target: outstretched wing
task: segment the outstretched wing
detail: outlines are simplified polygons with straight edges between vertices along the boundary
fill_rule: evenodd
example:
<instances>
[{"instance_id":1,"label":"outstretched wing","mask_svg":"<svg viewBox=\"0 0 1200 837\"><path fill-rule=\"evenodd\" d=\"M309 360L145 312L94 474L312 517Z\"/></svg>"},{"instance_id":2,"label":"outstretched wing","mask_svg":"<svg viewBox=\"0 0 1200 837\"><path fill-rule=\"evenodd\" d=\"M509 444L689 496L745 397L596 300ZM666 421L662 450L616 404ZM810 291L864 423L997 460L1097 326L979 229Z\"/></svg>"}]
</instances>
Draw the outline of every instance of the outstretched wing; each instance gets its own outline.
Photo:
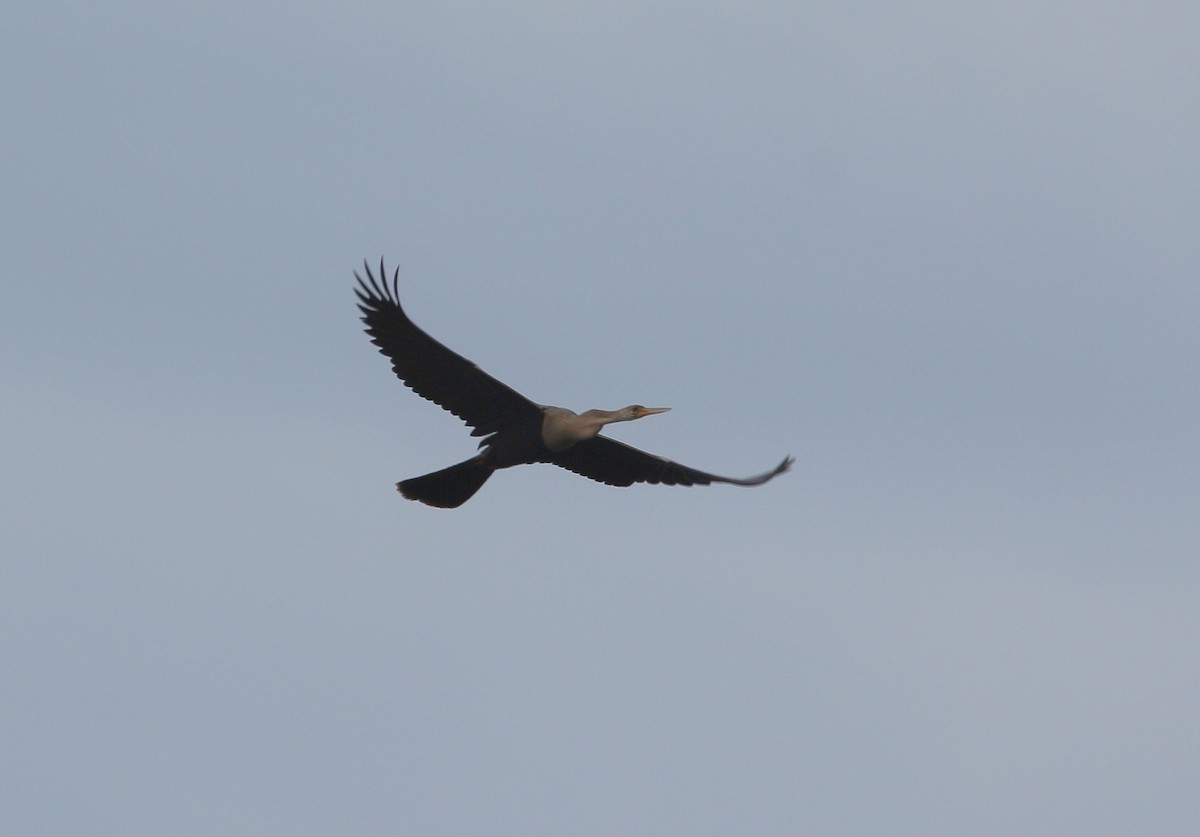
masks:
<instances>
[{"instance_id":1,"label":"outstretched wing","mask_svg":"<svg viewBox=\"0 0 1200 837\"><path fill-rule=\"evenodd\" d=\"M552 454L549 459L553 463L588 478L614 486L628 486L636 482L671 485L708 485L715 482L747 486L760 485L788 470L794 460L789 456L771 471L744 479L730 478L703 472L653 454L647 453L605 436L598 436L577 444L566 450Z\"/></svg>"},{"instance_id":2,"label":"outstretched wing","mask_svg":"<svg viewBox=\"0 0 1200 837\"><path fill-rule=\"evenodd\" d=\"M506 385L487 374L475 364L444 346L415 325L404 312L398 298L398 268L389 286L381 259L379 281L364 261L366 280L355 273L359 286L355 291L360 301L359 307L370 339L390 361L397 377L415 392L457 416L474 429L472 435L485 435L517 422L532 422L539 427L542 416L540 407Z\"/></svg>"}]
</instances>

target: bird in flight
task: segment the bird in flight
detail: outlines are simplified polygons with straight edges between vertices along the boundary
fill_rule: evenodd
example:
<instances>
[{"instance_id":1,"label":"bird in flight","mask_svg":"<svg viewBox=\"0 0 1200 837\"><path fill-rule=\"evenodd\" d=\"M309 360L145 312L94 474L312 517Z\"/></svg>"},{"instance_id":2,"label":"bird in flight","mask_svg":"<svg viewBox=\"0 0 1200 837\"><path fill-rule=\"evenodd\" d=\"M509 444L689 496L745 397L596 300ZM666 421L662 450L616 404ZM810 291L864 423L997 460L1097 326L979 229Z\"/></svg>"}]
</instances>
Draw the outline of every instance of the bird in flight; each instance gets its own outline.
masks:
<instances>
[{"instance_id":1,"label":"bird in flight","mask_svg":"<svg viewBox=\"0 0 1200 837\"><path fill-rule=\"evenodd\" d=\"M794 459L788 456L772 470L742 480L702 472L598 434L604 426L666 412L670 408L633 405L615 411L589 410L579 415L565 408L537 404L484 372L480 367L433 339L410 320L399 303L398 267L389 285L381 259L378 280L364 260L365 279L356 272L359 306L368 336L391 363L396 376L414 392L463 420L472 430L470 435L482 437L477 455L448 468L397 483L397 489L405 498L440 508L457 508L473 496L496 470L522 464L551 463L602 483L623 487L639 482L689 486L725 483L743 486L759 486L789 469Z\"/></svg>"}]
</instances>

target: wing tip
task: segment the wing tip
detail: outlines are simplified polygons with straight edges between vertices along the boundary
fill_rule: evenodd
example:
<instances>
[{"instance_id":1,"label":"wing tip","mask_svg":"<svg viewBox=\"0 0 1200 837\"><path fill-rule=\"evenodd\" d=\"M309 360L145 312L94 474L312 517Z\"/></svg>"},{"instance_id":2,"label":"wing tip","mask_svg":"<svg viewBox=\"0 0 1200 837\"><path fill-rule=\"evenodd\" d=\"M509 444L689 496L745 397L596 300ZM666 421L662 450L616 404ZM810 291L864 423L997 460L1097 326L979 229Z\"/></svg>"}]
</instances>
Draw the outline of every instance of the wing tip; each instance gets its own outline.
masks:
<instances>
[{"instance_id":1,"label":"wing tip","mask_svg":"<svg viewBox=\"0 0 1200 837\"><path fill-rule=\"evenodd\" d=\"M362 302L367 304L385 302L399 306L398 276L399 272L398 265L394 270L390 285L387 277L384 259L381 255L379 266L379 275L378 280L368 262L364 257L363 264L363 270L366 276L365 280L356 269L353 274L358 283L359 287L354 289L356 294Z\"/></svg>"}]
</instances>

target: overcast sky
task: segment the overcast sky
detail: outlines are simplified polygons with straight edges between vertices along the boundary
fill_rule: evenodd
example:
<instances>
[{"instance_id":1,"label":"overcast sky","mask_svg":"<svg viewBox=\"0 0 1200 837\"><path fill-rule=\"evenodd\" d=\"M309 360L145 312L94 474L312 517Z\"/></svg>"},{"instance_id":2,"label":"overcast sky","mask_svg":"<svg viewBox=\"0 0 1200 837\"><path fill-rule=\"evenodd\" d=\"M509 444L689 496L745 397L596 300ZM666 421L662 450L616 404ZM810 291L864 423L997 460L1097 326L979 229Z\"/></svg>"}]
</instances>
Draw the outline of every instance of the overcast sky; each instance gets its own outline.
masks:
<instances>
[{"instance_id":1,"label":"overcast sky","mask_svg":"<svg viewBox=\"0 0 1200 837\"><path fill-rule=\"evenodd\" d=\"M1189 2L646 3L213 3L16 3L1 12L0 238L5 282L0 310L0 811L12 835L423 834L570 835L1185 834L1200 828L1200 164L1200 6ZM501 472L458 511L404 502L392 484L467 458L475 445L460 422L404 389L360 331L350 273L381 257L401 268L401 297L418 324L534 400L575 408L671 405L671 414L611 428L611 435L698 468L741 477L795 455L794 471L762 488L609 488L546 465Z\"/></svg>"}]
</instances>

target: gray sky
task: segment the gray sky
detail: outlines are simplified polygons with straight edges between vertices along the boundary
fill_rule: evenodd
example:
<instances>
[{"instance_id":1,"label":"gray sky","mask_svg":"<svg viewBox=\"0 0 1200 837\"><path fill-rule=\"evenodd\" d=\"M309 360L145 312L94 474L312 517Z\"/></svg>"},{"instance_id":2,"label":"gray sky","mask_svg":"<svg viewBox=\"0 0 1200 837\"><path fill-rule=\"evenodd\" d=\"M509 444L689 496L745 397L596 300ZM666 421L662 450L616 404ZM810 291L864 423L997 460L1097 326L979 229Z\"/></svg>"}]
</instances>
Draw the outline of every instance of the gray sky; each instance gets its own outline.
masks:
<instances>
[{"instance_id":1,"label":"gray sky","mask_svg":"<svg viewBox=\"0 0 1200 837\"><path fill-rule=\"evenodd\" d=\"M0 224L6 279L0 322L2 525L0 536L0 808L11 834L1180 834L1200 828L1200 514L1200 329L1199 6L1186 2L955 3L287 4L19 3L0 14L4 115ZM501 472L463 509L444 513L401 500L392 483L465 459L474 446L458 421L403 389L359 329L350 271L381 256L402 266L402 298L419 324L533 399L577 408L663 403L672 414L612 429L620 439L717 473L753 474L794 453L794 472L761 489L608 488L547 466Z\"/></svg>"}]
</instances>

